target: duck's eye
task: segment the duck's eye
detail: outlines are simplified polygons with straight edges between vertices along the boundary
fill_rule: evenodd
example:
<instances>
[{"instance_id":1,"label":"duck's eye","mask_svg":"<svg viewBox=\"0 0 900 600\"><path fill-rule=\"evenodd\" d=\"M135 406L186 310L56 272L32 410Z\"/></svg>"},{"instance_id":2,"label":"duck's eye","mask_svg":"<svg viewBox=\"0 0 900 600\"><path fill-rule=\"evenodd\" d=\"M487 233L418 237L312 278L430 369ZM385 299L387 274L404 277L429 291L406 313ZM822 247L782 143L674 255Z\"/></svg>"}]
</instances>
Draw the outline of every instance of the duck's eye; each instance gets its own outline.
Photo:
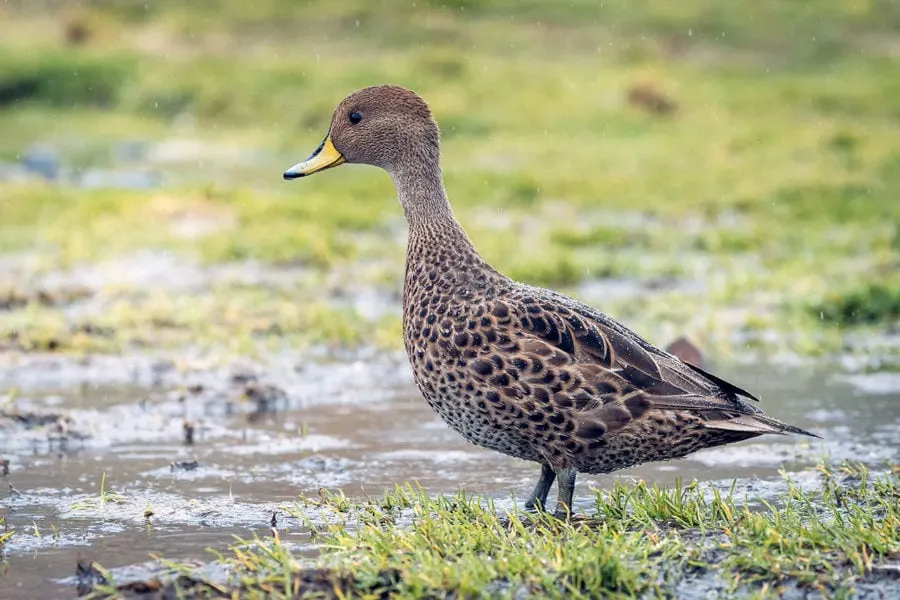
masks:
<instances>
[{"instance_id":1,"label":"duck's eye","mask_svg":"<svg viewBox=\"0 0 900 600\"><path fill-rule=\"evenodd\" d=\"M354 125L358 124L362 119L362 115L358 112L354 112L349 115L349 117L350 123Z\"/></svg>"}]
</instances>

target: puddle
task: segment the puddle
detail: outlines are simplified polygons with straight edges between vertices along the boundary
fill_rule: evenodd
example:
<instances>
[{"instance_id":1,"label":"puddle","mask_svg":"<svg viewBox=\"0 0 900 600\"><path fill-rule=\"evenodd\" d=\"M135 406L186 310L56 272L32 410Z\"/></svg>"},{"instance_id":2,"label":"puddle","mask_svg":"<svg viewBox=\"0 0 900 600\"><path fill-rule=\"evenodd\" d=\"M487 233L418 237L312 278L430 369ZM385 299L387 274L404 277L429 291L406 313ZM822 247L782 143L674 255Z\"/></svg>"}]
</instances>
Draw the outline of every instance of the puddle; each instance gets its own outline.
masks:
<instances>
[{"instance_id":1,"label":"puddle","mask_svg":"<svg viewBox=\"0 0 900 600\"><path fill-rule=\"evenodd\" d=\"M289 354L274 355L267 364L212 363L195 358L163 359L151 356L73 358L8 354L0 358L0 457L9 460L0 513L16 533L6 544L0 582L0 597L14 599L72 594L71 577L78 559L96 561L109 568L141 569L155 552L173 559L207 559L206 547L224 548L237 537L267 536L274 511L286 541L314 554L300 523L278 508L301 494L316 495L320 488L341 489L351 497L379 493L398 482L417 481L430 493L451 493L460 488L494 497L503 505L526 496L537 474L536 466L468 445L440 421L415 392L403 355L369 352L336 361ZM722 374L757 392L770 414L821 434L824 442L776 436L703 452L681 461L646 465L618 473L615 477L580 477L577 510L591 511L590 487L610 486L617 477L670 485L678 478L729 482L735 477L748 497L771 497L781 491L780 468L796 474L801 484L806 470L822 457L860 460L876 468L900 457L900 391L893 378L880 375L844 375L831 367L779 369L756 365L721 368Z\"/></svg>"}]
</instances>

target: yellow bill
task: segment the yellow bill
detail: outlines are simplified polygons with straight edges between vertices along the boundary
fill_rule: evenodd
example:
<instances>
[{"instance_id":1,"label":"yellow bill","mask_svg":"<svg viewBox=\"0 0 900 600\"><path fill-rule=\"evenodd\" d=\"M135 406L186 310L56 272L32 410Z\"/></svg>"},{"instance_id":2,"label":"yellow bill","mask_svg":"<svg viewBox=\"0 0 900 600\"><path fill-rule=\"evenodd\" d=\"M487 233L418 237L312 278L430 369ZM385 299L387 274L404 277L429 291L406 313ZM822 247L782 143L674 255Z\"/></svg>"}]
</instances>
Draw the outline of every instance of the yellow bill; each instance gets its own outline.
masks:
<instances>
[{"instance_id":1,"label":"yellow bill","mask_svg":"<svg viewBox=\"0 0 900 600\"><path fill-rule=\"evenodd\" d=\"M306 176L344 163L345 159L339 151L334 147L329 134L323 141L317 149L304 161L295 165L284 172L283 176L285 180L290 180Z\"/></svg>"}]
</instances>

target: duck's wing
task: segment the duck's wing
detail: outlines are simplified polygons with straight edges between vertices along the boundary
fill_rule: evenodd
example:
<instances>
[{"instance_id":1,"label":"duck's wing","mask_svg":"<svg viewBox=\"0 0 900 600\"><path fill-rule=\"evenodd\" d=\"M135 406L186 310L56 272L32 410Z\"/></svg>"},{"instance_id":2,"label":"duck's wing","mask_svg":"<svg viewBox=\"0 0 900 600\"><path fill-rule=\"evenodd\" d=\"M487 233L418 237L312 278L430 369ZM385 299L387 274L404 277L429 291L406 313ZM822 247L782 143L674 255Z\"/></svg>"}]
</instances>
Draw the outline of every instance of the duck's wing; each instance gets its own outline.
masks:
<instances>
[{"instance_id":1,"label":"duck's wing","mask_svg":"<svg viewBox=\"0 0 900 600\"><path fill-rule=\"evenodd\" d=\"M521 378L526 385L539 387L541 396L550 395L552 403L562 409L577 411L586 423L598 419L606 430L640 417L650 409L686 411L701 417L708 427L763 433L809 433L766 416L747 400L758 400L747 391L657 348L621 324L600 312L557 293L524 286L507 300L496 300L491 314L502 314L509 320L507 331L515 331L520 363L531 367L523 370Z\"/></svg>"}]
</instances>

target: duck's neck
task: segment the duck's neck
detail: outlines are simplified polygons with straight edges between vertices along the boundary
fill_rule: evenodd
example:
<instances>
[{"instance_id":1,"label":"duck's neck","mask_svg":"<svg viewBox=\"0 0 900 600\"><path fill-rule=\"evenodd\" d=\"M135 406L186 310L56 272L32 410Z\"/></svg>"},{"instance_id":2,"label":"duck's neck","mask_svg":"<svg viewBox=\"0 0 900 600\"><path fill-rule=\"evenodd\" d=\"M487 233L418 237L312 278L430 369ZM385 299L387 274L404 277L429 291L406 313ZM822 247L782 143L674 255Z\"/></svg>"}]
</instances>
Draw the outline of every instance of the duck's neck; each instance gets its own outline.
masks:
<instances>
[{"instance_id":1,"label":"duck's neck","mask_svg":"<svg viewBox=\"0 0 900 600\"><path fill-rule=\"evenodd\" d=\"M452 289L465 288L467 295L476 287L499 275L481 258L453 213L444 187L439 166L424 165L392 174L408 224L409 233L404 290L404 307L415 301L418 295L431 293L434 288Z\"/></svg>"},{"instance_id":2,"label":"duck's neck","mask_svg":"<svg viewBox=\"0 0 900 600\"><path fill-rule=\"evenodd\" d=\"M474 254L474 247L453 213L444 186L440 168L437 164L427 164L402 170L392 174L409 228L410 246L414 242L434 245L439 244L459 249L470 249Z\"/></svg>"}]
</instances>

